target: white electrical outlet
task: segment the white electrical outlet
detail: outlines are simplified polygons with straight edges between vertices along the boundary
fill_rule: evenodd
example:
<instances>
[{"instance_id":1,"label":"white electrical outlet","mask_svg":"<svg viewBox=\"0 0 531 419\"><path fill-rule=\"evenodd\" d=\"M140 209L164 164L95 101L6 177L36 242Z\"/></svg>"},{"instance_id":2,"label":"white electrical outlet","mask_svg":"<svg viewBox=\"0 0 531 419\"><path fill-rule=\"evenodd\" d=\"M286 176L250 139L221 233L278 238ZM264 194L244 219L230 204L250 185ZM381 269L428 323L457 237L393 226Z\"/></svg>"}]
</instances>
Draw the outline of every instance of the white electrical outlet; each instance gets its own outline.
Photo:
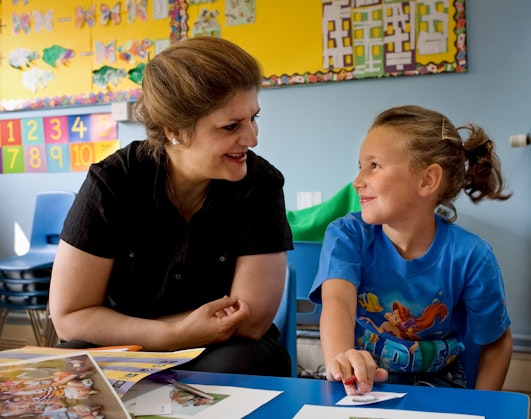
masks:
<instances>
[{"instance_id":1,"label":"white electrical outlet","mask_svg":"<svg viewBox=\"0 0 531 419\"><path fill-rule=\"evenodd\" d=\"M318 204L322 203L322 192L297 192L297 208L298 210L314 206Z\"/></svg>"}]
</instances>

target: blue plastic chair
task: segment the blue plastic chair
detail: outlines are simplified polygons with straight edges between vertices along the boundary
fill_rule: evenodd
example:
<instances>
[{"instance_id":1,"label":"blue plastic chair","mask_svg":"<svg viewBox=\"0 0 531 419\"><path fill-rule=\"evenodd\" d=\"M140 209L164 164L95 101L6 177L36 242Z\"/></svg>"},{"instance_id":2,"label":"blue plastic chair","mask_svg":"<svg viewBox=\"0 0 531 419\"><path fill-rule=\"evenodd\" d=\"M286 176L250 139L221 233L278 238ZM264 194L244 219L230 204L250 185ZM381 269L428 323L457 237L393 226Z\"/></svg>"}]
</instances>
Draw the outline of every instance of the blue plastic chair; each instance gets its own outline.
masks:
<instances>
[{"instance_id":1,"label":"blue plastic chair","mask_svg":"<svg viewBox=\"0 0 531 419\"><path fill-rule=\"evenodd\" d=\"M25 255L11 257L0 260L0 337L10 311L16 310L25 311L30 319L37 345L42 346L53 346L58 339L48 313L48 301L51 272L64 220L76 196L75 192L44 192L37 195L29 250Z\"/></svg>"},{"instance_id":2,"label":"blue plastic chair","mask_svg":"<svg viewBox=\"0 0 531 419\"><path fill-rule=\"evenodd\" d=\"M286 271L286 276L283 295L279 308L273 322L280 331L279 341L286 347L291 359L291 373L292 377L297 377L298 371L297 355L296 306L296 274L295 269L292 265L288 264Z\"/></svg>"},{"instance_id":3,"label":"blue plastic chair","mask_svg":"<svg viewBox=\"0 0 531 419\"><path fill-rule=\"evenodd\" d=\"M294 241L294 249L288 252L288 263L294 266L297 274L297 290L296 294L297 302L297 325L314 326L318 326L320 322L321 306L316 304L309 300L308 296L319 266L319 261L322 243L318 242Z\"/></svg>"},{"instance_id":4,"label":"blue plastic chair","mask_svg":"<svg viewBox=\"0 0 531 419\"><path fill-rule=\"evenodd\" d=\"M458 355L465 370L467 381L467 389L474 389L475 387L478 370L479 357L481 350L481 346L472 341L472 340L466 333L462 341L466 349Z\"/></svg>"},{"instance_id":5,"label":"blue plastic chair","mask_svg":"<svg viewBox=\"0 0 531 419\"><path fill-rule=\"evenodd\" d=\"M37 194L33 220L29 251L24 255L5 258L0 260L0 275L7 277L23 278L27 277L42 276L42 270L50 270L54 260L59 238L65 218L76 196L75 192L58 191L60 192L44 192Z\"/></svg>"}]
</instances>

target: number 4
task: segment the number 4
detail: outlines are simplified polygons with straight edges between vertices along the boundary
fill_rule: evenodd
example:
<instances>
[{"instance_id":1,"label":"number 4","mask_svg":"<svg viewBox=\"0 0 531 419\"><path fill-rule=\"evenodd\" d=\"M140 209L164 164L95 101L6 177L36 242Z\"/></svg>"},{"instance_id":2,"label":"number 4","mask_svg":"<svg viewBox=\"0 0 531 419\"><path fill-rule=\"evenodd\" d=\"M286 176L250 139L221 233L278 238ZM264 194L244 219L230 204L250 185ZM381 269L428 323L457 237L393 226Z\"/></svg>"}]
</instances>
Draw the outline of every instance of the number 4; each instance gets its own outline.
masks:
<instances>
[{"instance_id":1,"label":"number 4","mask_svg":"<svg viewBox=\"0 0 531 419\"><path fill-rule=\"evenodd\" d=\"M77 132L79 136L80 139L83 139L84 135L84 132L88 130L80 116L77 116L71 129L72 132Z\"/></svg>"}]
</instances>

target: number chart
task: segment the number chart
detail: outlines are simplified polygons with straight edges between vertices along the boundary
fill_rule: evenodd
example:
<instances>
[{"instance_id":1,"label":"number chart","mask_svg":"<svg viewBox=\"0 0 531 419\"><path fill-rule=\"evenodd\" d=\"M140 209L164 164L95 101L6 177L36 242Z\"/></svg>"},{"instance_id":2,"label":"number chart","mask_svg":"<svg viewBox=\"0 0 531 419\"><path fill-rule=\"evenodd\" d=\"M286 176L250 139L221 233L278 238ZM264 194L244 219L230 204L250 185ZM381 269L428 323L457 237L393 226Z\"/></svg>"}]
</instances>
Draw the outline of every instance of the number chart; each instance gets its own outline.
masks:
<instances>
[{"instance_id":1,"label":"number chart","mask_svg":"<svg viewBox=\"0 0 531 419\"><path fill-rule=\"evenodd\" d=\"M90 164L97 162L111 154L119 148L119 141L117 137L117 124L112 118L111 113L42 117L0 120L0 174L44 172L78 172L88 170Z\"/></svg>"}]
</instances>

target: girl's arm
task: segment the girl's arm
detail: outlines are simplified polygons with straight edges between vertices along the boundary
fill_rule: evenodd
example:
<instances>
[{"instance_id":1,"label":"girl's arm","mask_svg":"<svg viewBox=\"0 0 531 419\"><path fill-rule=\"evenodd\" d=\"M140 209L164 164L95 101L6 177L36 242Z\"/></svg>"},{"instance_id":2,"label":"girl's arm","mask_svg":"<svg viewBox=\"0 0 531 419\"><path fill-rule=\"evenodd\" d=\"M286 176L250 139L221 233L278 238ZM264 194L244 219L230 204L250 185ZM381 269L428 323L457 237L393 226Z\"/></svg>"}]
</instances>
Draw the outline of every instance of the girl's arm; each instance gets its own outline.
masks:
<instances>
[{"instance_id":1,"label":"girl's arm","mask_svg":"<svg viewBox=\"0 0 531 419\"><path fill-rule=\"evenodd\" d=\"M354 349L354 333L357 302L357 291L354 285L347 281L340 279L330 279L323 282L321 291L322 301L322 310L320 322L321 343L326 370L327 380L344 381L353 376L356 376L356 385L350 384L345 384L346 394L356 394L356 389L366 392L371 390L374 381L383 381L387 379L387 372L377 367L370 353Z\"/></svg>"},{"instance_id":2,"label":"girl's arm","mask_svg":"<svg viewBox=\"0 0 531 419\"><path fill-rule=\"evenodd\" d=\"M476 384L475 388L483 390L501 390L503 386L511 358L512 352L512 334L509 327L498 339L490 344L482 346L480 354Z\"/></svg>"}]
</instances>

